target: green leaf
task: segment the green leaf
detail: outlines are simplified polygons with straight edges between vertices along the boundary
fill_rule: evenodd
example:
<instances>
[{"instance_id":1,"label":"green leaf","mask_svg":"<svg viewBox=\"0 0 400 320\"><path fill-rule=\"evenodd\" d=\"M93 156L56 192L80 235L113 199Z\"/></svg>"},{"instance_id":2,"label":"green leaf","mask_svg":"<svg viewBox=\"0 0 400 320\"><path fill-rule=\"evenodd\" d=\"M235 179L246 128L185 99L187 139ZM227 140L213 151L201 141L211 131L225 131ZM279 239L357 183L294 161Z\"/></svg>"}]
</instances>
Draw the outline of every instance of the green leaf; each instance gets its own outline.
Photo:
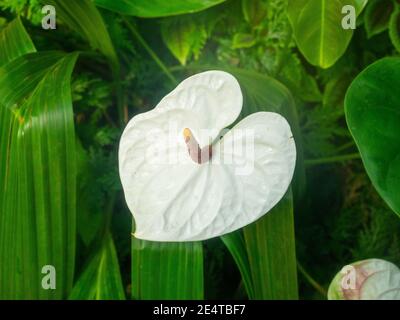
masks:
<instances>
[{"instance_id":1,"label":"green leaf","mask_svg":"<svg viewBox=\"0 0 400 320\"><path fill-rule=\"evenodd\" d=\"M348 87L351 81L351 76L348 72L344 71L337 76L332 78L326 85L323 98L323 107L339 107L343 111L344 98Z\"/></svg>"},{"instance_id":2,"label":"green leaf","mask_svg":"<svg viewBox=\"0 0 400 320\"><path fill-rule=\"evenodd\" d=\"M256 40L252 34L242 33L236 33L233 38L232 44L232 48L234 49L249 48L255 45L256 44Z\"/></svg>"},{"instance_id":3,"label":"green leaf","mask_svg":"<svg viewBox=\"0 0 400 320\"><path fill-rule=\"evenodd\" d=\"M394 47L395 47L398 52L400 52L400 10L395 10L397 11L392 14L389 24L389 32L390 38Z\"/></svg>"},{"instance_id":4,"label":"green leaf","mask_svg":"<svg viewBox=\"0 0 400 320\"><path fill-rule=\"evenodd\" d=\"M288 5L288 14L293 30L295 39L301 52L312 65L319 66L323 68L327 68L335 64L338 59L344 54L353 35L353 29L346 30L342 28L342 20L344 16L341 9L346 5L353 5L356 10L356 14L359 15L367 2L367 0L289 0Z\"/></svg>"},{"instance_id":5,"label":"green leaf","mask_svg":"<svg viewBox=\"0 0 400 320\"><path fill-rule=\"evenodd\" d=\"M3 299L60 299L66 296L71 289L74 269L75 249L76 174L75 161L75 138L70 87L70 79L78 54L63 55L58 53L33 53L18 58L0 68L0 96L1 122L6 124L7 132L2 131L1 140L2 157L1 162L2 180L0 194L0 236L1 240L0 255L1 266L0 281L0 294ZM41 283L43 275L41 271L44 265L51 265L55 267L57 277L56 290L43 290Z\"/></svg>"},{"instance_id":6,"label":"green leaf","mask_svg":"<svg viewBox=\"0 0 400 320\"><path fill-rule=\"evenodd\" d=\"M388 27L390 19L395 7L392 0L375 0L367 6L365 14L365 27L367 32L368 38L369 38L386 30Z\"/></svg>"},{"instance_id":7,"label":"green leaf","mask_svg":"<svg viewBox=\"0 0 400 320\"><path fill-rule=\"evenodd\" d=\"M93 49L98 50L106 57L112 70L112 74L114 81L119 120L122 124L124 118L123 95L120 77L121 77L120 63L106 26L100 13L94 3L90 0L41 0L43 4L52 4L56 9L57 17L75 31L83 38L87 40Z\"/></svg>"},{"instance_id":8,"label":"green leaf","mask_svg":"<svg viewBox=\"0 0 400 320\"><path fill-rule=\"evenodd\" d=\"M287 195L282 199L278 205L258 221L244 228L244 235L254 287L254 295L256 299L282 299L287 300L298 299L297 274L297 269L295 249L293 206L291 191L288 191Z\"/></svg>"},{"instance_id":9,"label":"green leaf","mask_svg":"<svg viewBox=\"0 0 400 320\"><path fill-rule=\"evenodd\" d=\"M6 192L6 187L9 181L7 170L9 160L7 155L9 151L9 140L12 130L12 124L14 116L7 108L0 104L0 259L1 263L0 274L0 299L13 298L17 296L14 287L22 287L22 281L17 281L16 277L10 277L12 269L15 265L15 258L11 261L6 260L12 253L13 247L16 243L11 243L11 248L7 247L6 239L13 237L15 231L13 225L4 225L12 218L10 214L4 211ZM0 34L0 67L25 54L36 51L31 40L19 19L16 19L5 27ZM35 296L34 291L29 296ZM13 273L16 274L15 270Z\"/></svg>"},{"instance_id":10,"label":"green leaf","mask_svg":"<svg viewBox=\"0 0 400 320\"><path fill-rule=\"evenodd\" d=\"M400 215L400 112L399 108L400 102L399 88L400 84L400 58L384 58L366 68L353 82L347 92L345 100L345 111L348 126L354 138L361 155L366 170L375 188L391 209Z\"/></svg>"},{"instance_id":11,"label":"green leaf","mask_svg":"<svg viewBox=\"0 0 400 320\"><path fill-rule=\"evenodd\" d=\"M125 300L125 294L123 288L117 256L114 244L111 236L108 232L103 240L103 244L95 255L91 259L75 284L73 289L69 297L72 300Z\"/></svg>"},{"instance_id":12,"label":"green leaf","mask_svg":"<svg viewBox=\"0 0 400 320\"><path fill-rule=\"evenodd\" d=\"M255 299L254 290L251 270L248 255L246 250L246 246L243 235L242 230L241 230L222 236L221 239L232 255L236 264L237 264L239 270L249 299Z\"/></svg>"},{"instance_id":13,"label":"green leaf","mask_svg":"<svg viewBox=\"0 0 400 320\"><path fill-rule=\"evenodd\" d=\"M175 243L153 242L132 238L132 298L135 299L203 299L203 251L201 242L185 242Z\"/></svg>"},{"instance_id":14,"label":"green leaf","mask_svg":"<svg viewBox=\"0 0 400 320\"><path fill-rule=\"evenodd\" d=\"M253 26L257 26L266 18L267 14L267 6L264 0L242 0L242 10L246 21Z\"/></svg>"},{"instance_id":15,"label":"green leaf","mask_svg":"<svg viewBox=\"0 0 400 320\"><path fill-rule=\"evenodd\" d=\"M197 12L221 3L226 0L175 0L171 1L159 0L126 0L122 1L108 0L95 0L96 5L122 14L135 16L149 18L156 17L160 17L183 14Z\"/></svg>"},{"instance_id":16,"label":"green leaf","mask_svg":"<svg viewBox=\"0 0 400 320\"><path fill-rule=\"evenodd\" d=\"M322 95L318 86L316 79L312 76L307 73L302 63L298 57L292 54L285 56L284 60L285 62L279 74L279 80L286 85L291 92L296 96L307 102L320 102L322 99Z\"/></svg>"},{"instance_id":17,"label":"green leaf","mask_svg":"<svg viewBox=\"0 0 400 320\"><path fill-rule=\"evenodd\" d=\"M191 20L172 19L174 20L165 21L161 26L162 38L164 42L173 55L175 56L182 65L185 65L191 51L192 47L194 43L193 40L196 36L198 34L196 26Z\"/></svg>"},{"instance_id":18,"label":"green leaf","mask_svg":"<svg viewBox=\"0 0 400 320\"><path fill-rule=\"evenodd\" d=\"M30 38L22 24L19 18L18 18L8 24L7 27L2 30L0 34L0 66L5 64L22 55L28 53L35 52L36 50Z\"/></svg>"},{"instance_id":19,"label":"green leaf","mask_svg":"<svg viewBox=\"0 0 400 320\"><path fill-rule=\"evenodd\" d=\"M113 68L119 69L119 62L112 42L102 17L94 4L91 0L45 0L44 3L53 5L56 9L57 17L62 21L88 41L93 49L98 50L108 58Z\"/></svg>"}]
</instances>

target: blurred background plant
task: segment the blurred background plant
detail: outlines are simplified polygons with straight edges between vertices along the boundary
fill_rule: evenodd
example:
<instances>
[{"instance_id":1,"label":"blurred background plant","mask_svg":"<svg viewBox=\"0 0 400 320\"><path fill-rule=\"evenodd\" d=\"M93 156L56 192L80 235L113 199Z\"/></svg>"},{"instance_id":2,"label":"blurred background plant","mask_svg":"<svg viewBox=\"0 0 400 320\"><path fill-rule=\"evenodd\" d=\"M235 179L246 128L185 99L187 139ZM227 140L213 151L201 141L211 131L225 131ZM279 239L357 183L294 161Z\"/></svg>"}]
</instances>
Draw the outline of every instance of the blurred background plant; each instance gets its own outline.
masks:
<instances>
[{"instance_id":1,"label":"blurred background plant","mask_svg":"<svg viewBox=\"0 0 400 320\"><path fill-rule=\"evenodd\" d=\"M374 61L386 56L398 56L399 31L396 27L398 5L395 1L387 0L390 8L377 1L370 1L358 19L358 26L345 53L330 68L322 68L309 62L298 48L296 36L287 14L287 0L245 0L205 1L211 5L192 9L184 7L181 1L168 1L176 4L175 8L186 8L181 12L168 12L157 0L153 6L118 7L118 1L99 0L94 2L82 0L88 8L85 19L70 21L68 17L82 9L77 1L46 1L61 6L57 16L57 30L44 31L40 27L42 2L38 0L0 0L0 32L19 15L38 51L59 50L66 52L79 51L80 57L75 67L71 82L73 113L77 144L77 245L74 287L70 298L95 298L152 297L152 293L134 287L135 271L131 274L131 254L135 255L143 244L133 243L131 252L131 216L125 205L117 171L117 149L123 123L135 115L150 109L183 78L199 70L237 68L274 78L287 87L294 99L300 133L296 138L302 146L306 180L296 179L300 192L294 187L294 211L299 293L300 299L325 299L328 285L339 268L348 262L372 258L381 258L400 265L400 221L377 194L366 174L354 142L346 125L344 113L344 96L349 85L358 73ZM204 270L192 271L204 277L204 298L246 298L250 294L234 261L220 238L204 242L204 250L201 254L195 244L182 258L204 259ZM101 35L102 30L89 28L101 18L108 36ZM200 284L196 291L178 298L203 297L203 289ZM113 51L118 56L117 63L113 56ZM331 39L333 47L338 39ZM157 248L149 248L149 255Z\"/></svg>"}]
</instances>

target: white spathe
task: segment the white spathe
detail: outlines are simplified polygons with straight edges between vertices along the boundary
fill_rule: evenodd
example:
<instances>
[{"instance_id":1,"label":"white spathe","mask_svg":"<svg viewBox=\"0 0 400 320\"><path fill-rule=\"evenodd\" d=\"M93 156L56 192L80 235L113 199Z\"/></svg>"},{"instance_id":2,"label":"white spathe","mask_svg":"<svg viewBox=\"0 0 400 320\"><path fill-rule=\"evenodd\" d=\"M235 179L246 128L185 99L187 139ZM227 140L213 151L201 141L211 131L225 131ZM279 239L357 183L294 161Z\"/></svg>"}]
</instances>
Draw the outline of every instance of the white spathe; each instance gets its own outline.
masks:
<instances>
[{"instance_id":1,"label":"white spathe","mask_svg":"<svg viewBox=\"0 0 400 320\"><path fill-rule=\"evenodd\" d=\"M120 140L119 155L119 170L127 204L134 217L136 228L134 236L140 239L156 241L186 241L203 240L223 235L241 228L255 221L273 208L286 193L294 172L296 157L295 143L288 122L277 113L259 112L248 116L220 138L221 131L233 123L238 117L242 108L243 99L240 87L236 79L230 74L220 71L209 71L189 77L181 83L152 110L132 118L126 127ZM212 145L211 160L198 163L189 155L188 145L185 139L188 131L202 149Z\"/></svg>"}]
</instances>

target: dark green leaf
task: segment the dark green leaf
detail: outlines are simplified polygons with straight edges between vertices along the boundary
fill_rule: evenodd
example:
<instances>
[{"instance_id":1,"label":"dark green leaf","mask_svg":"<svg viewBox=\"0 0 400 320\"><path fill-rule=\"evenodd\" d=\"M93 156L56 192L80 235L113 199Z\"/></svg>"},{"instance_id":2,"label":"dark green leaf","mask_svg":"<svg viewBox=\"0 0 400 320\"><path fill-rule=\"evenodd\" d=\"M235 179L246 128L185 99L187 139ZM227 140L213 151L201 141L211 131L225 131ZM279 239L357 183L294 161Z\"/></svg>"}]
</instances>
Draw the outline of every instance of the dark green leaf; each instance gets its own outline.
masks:
<instances>
[{"instance_id":1,"label":"dark green leaf","mask_svg":"<svg viewBox=\"0 0 400 320\"><path fill-rule=\"evenodd\" d=\"M392 0L375 0L369 4L366 10L365 15L365 27L369 38L384 31L388 28L389 21L392 14L394 10L394 4Z\"/></svg>"},{"instance_id":2,"label":"dark green leaf","mask_svg":"<svg viewBox=\"0 0 400 320\"><path fill-rule=\"evenodd\" d=\"M252 279L252 275L246 246L242 232L242 230L240 230L221 237L221 239L224 243L232 255L236 263L241 274L244 285L249 299L254 299L254 288Z\"/></svg>"},{"instance_id":3,"label":"dark green leaf","mask_svg":"<svg viewBox=\"0 0 400 320\"><path fill-rule=\"evenodd\" d=\"M98 50L108 58L112 66L118 69L119 62L115 50L108 32L103 20L98 10L91 0L46 0L45 3L53 5L56 9L57 17L88 41L93 49Z\"/></svg>"},{"instance_id":4,"label":"dark green leaf","mask_svg":"<svg viewBox=\"0 0 400 320\"><path fill-rule=\"evenodd\" d=\"M398 10L392 14L389 25L389 33L392 43L398 52L400 52L400 10Z\"/></svg>"},{"instance_id":5,"label":"dark green leaf","mask_svg":"<svg viewBox=\"0 0 400 320\"><path fill-rule=\"evenodd\" d=\"M145 17L149 18L154 17L159 17L183 14L197 12L218 4L223 2L226 0L176 0L172 1L158 0L126 0L122 1L108 0L95 0L96 5L104 8L110 10L123 14L141 17Z\"/></svg>"},{"instance_id":6,"label":"dark green leaf","mask_svg":"<svg viewBox=\"0 0 400 320\"><path fill-rule=\"evenodd\" d=\"M347 123L358 147L366 170L376 189L392 210L400 215L400 112L399 108L400 104L400 58L385 58L373 64L361 73L353 82L348 90L345 100L345 107Z\"/></svg>"}]
</instances>

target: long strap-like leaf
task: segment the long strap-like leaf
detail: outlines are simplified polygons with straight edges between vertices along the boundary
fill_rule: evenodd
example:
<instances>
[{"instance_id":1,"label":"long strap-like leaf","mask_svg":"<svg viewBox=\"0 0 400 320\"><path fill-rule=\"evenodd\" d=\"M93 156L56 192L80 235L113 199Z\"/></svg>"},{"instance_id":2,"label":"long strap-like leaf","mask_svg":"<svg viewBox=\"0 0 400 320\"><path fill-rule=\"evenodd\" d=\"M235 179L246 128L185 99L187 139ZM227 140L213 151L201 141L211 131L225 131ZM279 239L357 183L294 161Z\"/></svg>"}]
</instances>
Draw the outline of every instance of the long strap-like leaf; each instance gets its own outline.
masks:
<instances>
[{"instance_id":1,"label":"long strap-like leaf","mask_svg":"<svg viewBox=\"0 0 400 320\"><path fill-rule=\"evenodd\" d=\"M132 241L132 299L203 299L203 252L201 242L192 242L170 243L143 241L133 238Z\"/></svg>"},{"instance_id":2,"label":"long strap-like leaf","mask_svg":"<svg viewBox=\"0 0 400 320\"><path fill-rule=\"evenodd\" d=\"M91 259L74 286L69 299L80 300L124 300L125 298L120 272L118 260L113 240L111 234L107 233L103 241L103 244Z\"/></svg>"},{"instance_id":3,"label":"long strap-like leaf","mask_svg":"<svg viewBox=\"0 0 400 320\"><path fill-rule=\"evenodd\" d=\"M61 298L66 296L72 286L75 251L75 201L76 195L75 140L70 85L70 77L78 54L63 55L56 53L33 53L21 56L25 53L32 52L31 42L20 22L14 22L1 42L0 46L7 49L6 64L0 68L0 122L2 126L0 141L1 158L0 209L0 298L13 299ZM46 289L46 283L42 284L43 279L50 271L44 267L49 265L55 268L55 289Z\"/></svg>"}]
</instances>

